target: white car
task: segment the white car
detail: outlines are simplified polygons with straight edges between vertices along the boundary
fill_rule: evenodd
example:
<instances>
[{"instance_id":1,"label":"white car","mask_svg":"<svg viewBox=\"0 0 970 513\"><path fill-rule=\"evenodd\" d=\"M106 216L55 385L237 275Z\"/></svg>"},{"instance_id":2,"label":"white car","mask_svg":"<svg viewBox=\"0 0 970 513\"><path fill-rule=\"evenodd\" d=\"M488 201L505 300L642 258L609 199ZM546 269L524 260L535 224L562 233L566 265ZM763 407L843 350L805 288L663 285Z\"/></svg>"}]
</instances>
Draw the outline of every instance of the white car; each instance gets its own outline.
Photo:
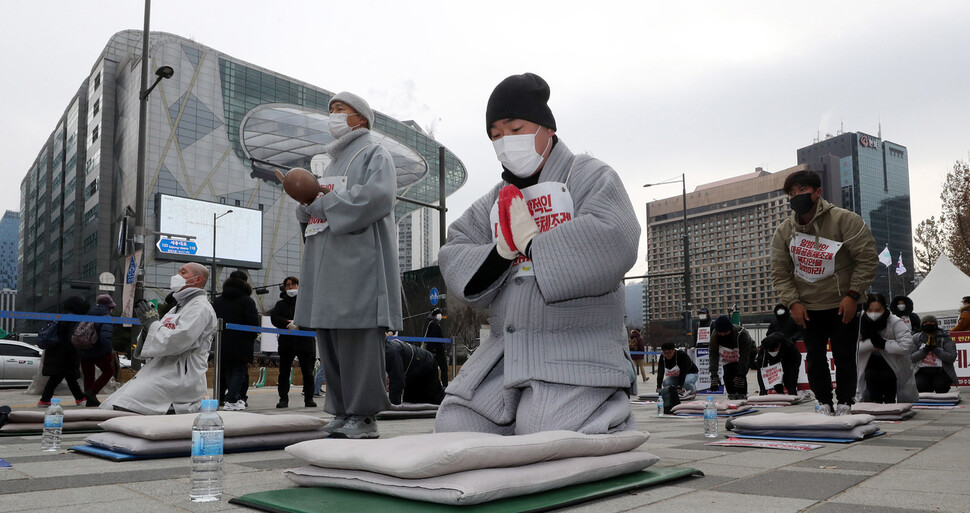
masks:
<instances>
[{"instance_id":1,"label":"white car","mask_svg":"<svg viewBox=\"0 0 970 513\"><path fill-rule=\"evenodd\" d=\"M25 387L29 386L41 365L42 350L33 345L23 342L12 340L0 340L0 387Z\"/></svg>"}]
</instances>

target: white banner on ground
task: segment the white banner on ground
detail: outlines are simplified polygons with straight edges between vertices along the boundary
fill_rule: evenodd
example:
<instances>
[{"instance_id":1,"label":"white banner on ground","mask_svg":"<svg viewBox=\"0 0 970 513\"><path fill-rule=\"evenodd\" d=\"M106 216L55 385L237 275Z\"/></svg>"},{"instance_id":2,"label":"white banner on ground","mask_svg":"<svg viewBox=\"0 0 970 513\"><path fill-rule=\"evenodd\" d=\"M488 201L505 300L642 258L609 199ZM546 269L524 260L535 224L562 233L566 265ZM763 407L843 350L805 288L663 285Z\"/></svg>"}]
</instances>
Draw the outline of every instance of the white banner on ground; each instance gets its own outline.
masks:
<instances>
[{"instance_id":1,"label":"white banner on ground","mask_svg":"<svg viewBox=\"0 0 970 513\"><path fill-rule=\"evenodd\" d=\"M794 442L750 439L745 439L730 437L722 441L704 443L705 445L716 446L753 447L800 451L807 451L823 447L823 444L815 444Z\"/></svg>"}]
</instances>

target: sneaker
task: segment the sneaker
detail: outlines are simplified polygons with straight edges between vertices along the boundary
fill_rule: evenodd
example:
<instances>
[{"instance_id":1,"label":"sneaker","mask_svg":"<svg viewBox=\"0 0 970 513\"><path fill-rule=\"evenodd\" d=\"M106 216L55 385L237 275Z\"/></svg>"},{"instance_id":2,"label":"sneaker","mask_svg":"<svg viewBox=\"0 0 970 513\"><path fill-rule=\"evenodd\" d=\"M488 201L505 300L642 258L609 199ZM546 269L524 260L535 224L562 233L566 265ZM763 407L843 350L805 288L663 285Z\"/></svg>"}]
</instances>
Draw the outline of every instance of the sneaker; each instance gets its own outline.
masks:
<instances>
[{"instance_id":1,"label":"sneaker","mask_svg":"<svg viewBox=\"0 0 970 513\"><path fill-rule=\"evenodd\" d=\"M321 429L331 434L333 434L335 430L341 427L348 421L350 417L345 415L337 415L330 419L332 420Z\"/></svg>"},{"instance_id":2,"label":"sneaker","mask_svg":"<svg viewBox=\"0 0 970 513\"><path fill-rule=\"evenodd\" d=\"M45 408L50 406L51 404L51 402L49 401L45 401L39 400L37 404L38 408L39 407Z\"/></svg>"},{"instance_id":3,"label":"sneaker","mask_svg":"<svg viewBox=\"0 0 970 513\"><path fill-rule=\"evenodd\" d=\"M86 397L82 399L74 401L76 402L76 406L80 407L84 407L86 405L87 401Z\"/></svg>"},{"instance_id":4,"label":"sneaker","mask_svg":"<svg viewBox=\"0 0 970 513\"><path fill-rule=\"evenodd\" d=\"M276 408L280 409L284 408L288 408L288 400L282 400L282 399L277 403Z\"/></svg>"},{"instance_id":5,"label":"sneaker","mask_svg":"<svg viewBox=\"0 0 970 513\"><path fill-rule=\"evenodd\" d=\"M360 439L379 438L379 433L377 427L376 421L373 417L365 416L351 416L346 421L344 425L334 430L331 436L338 438Z\"/></svg>"},{"instance_id":6,"label":"sneaker","mask_svg":"<svg viewBox=\"0 0 970 513\"><path fill-rule=\"evenodd\" d=\"M834 415L832 405L826 404L821 404L816 412L823 415L832 416Z\"/></svg>"},{"instance_id":7,"label":"sneaker","mask_svg":"<svg viewBox=\"0 0 970 513\"><path fill-rule=\"evenodd\" d=\"M87 392L85 393L87 400L86 407L99 407L101 403L97 398L96 394L92 392Z\"/></svg>"},{"instance_id":8,"label":"sneaker","mask_svg":"<svg viewBox=\"0 0 970 513\"><path fill-rule=\"evenodd\" d=\"M228 402L224 403L223 410L228 411L241 411L246 409L246 405L244 401L240 400L235 402Z\"/></svg>"},{"instance_id":9,"label":"sneaker","mask_svg":"<svg viewBox=\"0 0 970 513\"><path fill-rule=\"evenodd\" d=\"M835 415L838 416L844 416L852 414L851 409L851 405L841 403L836 406Z\"/></svg>"}]
</instances>

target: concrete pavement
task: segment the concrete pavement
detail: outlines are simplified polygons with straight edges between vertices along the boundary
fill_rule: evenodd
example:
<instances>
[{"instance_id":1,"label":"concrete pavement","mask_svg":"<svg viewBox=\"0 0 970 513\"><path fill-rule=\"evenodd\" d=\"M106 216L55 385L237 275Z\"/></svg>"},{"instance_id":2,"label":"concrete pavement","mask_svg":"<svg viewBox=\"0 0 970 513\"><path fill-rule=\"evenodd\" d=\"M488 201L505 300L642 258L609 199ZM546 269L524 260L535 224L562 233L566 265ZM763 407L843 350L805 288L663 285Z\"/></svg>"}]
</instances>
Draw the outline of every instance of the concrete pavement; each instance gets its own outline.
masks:
<instances>
[{"instance_id":1,"label":"concrete pavement","mask_svg":"<svg viewBox=\"0 0 970 513\"><path fill-rule=\"evenodd\" d=\"M931 511L964 512L970 509L970 411L961 407L951 410L921 410L911 421L880 424L887 436L850 444L826 443L822 448L805 452L766 449L705 446L701 418L657 418L655 405L632 405L641 429L651 432L651 439L639 449L661 456L660 466L689 466L704 471L705 477L688 479L564 510L571 512L597 513L627 511L694 512L745 510L763 512L870 512L891 513ZM0 438L0 456L12 464L12 468L0 470L0 512L39 512L56 511L113 513L150 512L204 512L243 509L227 503L228 498L248 493L295 486L280 473L301 463L281 451L225 455L224 499L214 503L193 504L188 499L189 459L183 458L118 463L66 451L56 454L39 453L40 436ZM264 413L302 413L327 417L320 407L276 410L276 389L251 389L249 411ZM379 421L382 437L432 432L434 419ZM33 408L38 398L21 390L0 390L0 405ZM86 434L65 434L62 446L79 445ZM777 410L788 412L812 410L811 403ZM290 405L302 405L302 398L296 390L291 391Z\"/></svg>"}]
</instances>

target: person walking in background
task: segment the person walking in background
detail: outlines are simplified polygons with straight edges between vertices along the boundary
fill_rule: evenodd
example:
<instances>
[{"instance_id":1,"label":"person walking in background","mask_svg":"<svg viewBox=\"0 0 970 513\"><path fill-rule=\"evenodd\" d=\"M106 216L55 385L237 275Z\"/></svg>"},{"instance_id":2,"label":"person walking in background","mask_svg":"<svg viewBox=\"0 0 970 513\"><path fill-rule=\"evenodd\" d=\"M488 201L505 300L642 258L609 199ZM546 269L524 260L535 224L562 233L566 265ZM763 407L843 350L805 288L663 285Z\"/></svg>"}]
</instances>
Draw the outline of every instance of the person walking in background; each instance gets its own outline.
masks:
<instances>
[{"instance_id":1,"label":"person walking in background","mask_svg":"<svg viewBox=\"0 0 970 513\"><path fill-rule=\"evenodd\" d=\"M638 329L633 329L630 334L629 339L629 348L634 365L635 371L641 376L642 382L646 382L648 378L645 363L645 354L631 354L634 352L642 353L646 351L646 348L643 337Z\"/></svg>"},{"instance_id":2,"label":"person walking in background","mask_svg":"<svg viewBox=\"0 0 970 513\"><path fill-rule=\"evenodd\" d=\"M257 334L251 331L223 330L221 341L221 363L222 369L220 386L225 410L245 410L249 380L248 368L253 359L255 338ZM259 326L259 313L252 295L252 288L248 282L248 276L244 271L236 270L223 282L222 292L212 304L217 316L227 324L238 324L252 326Z\"/></svg>"},{"instance_id":3,"label":"person walking in background","mask_svg":"<svg viewBox=\"0 0 970 513\"><path fill-rule=\"evenodd\" d=\"M276 408L287 408L289 399L290 379L294 358L298 359L303 382L304 407L316 407L313 397L318 390L314 390L314 380L313 369L315 358L314 339L310 337L280 334L278 338L280 362L279 367L278 392L280 398ZM293 321L295 307L299 291L299 279L293 275L285 278L281 287L280 298L270 313L271 322L276 328L295 330L301 329Z\"/></svg>"},{"instance_id":4,"label":"person walking in background","mask_svg":"<svg viewBox=\"0 0 970 513\"><path fill-rule=\"evenodd\" d=\"M962 299L960 309L959 308L960 314L957 324L950 331L951 334L962 331L970 331L970 296L964 296Z\"/></svg>"},{"instance_id":5,"label":"person walking in background","mask_svg":"<svg viewBox=\"0 0 970 513\"><path fill-rule=\"evenodd\" d=\"M426 343L421 346L433 355L439 372L439 380L445 388L448 384L448 361L447 356L448 348L446 344L436 343ZM445 338L442 331L440 323L443 317L440 308L434 308L429 315L429 320L424 337L429 338Z\"/></svg>"},{"instance_id":6,"label":"person walking in background","mask_svg":"<svg viewBox=\"0 0 970 513\"><path fill-rule=\"evenodd\" d=\"M87 407L96 407L100 405L97 395L117 372L111 341L114 333L114 325L109 323L96 323L95 328L99 338L92 347L85 349L76 349L80 360ZM90 316L110 316L112 309L116 306L111 296L107 294L97 296L95 305L86 313ZM99 376L95 377L96 372L100 372Z\"/></svg>"},{"instance_id":7,"label":"person walking in background","mask_svg":"<svg viewBox=\"0 0 970 513\"><path fill-rule=\"evenodd\" d=\"M74 322L57 322L57 343L53 346L45 349L43 356L42 375L49 377L37 406L42 407L50 406L50 401L57 387L62 381L66 381L69 388L78 406L85 406L86 398L77 380L81 377L79 370L79 359L75 348L71 341L72 334L78 323ZM79 296L70 296L62 304L62 311L69 314L86 315L90 309L90 305Z\"/></svg>"},{"instance_id":8,"label":"person walking in background","mask_svg":"<svg viewBox=\"0 0 970 513\"><path fill-rule=\"evenodd\" d=\"M788 306L795 324L803 328L808 379L813 392L820 405L819 412L828 415L850 415L856 392L857 378L856 365L861 294L869 288L875 276L878 260L875 243L869 228L858 214L833 205L822 198L821 176L816 172L806 170L792 173L785 180L783 190L789 199L793 213L777 227L771 241L771 280L773 288L781 303ZM836 396L839 405L834 407L831 378L826 350L830 344L836 370Z\"/></svg>"},{"instance_id":9,"label":"person walking in background","mask_svg":"<svg viewBox=\"0 0 970 513\"><path fill-rule=\"evenodd\" d=\"M919 333L914 338L914 349L911 355L911 360L916 367L915 376L918 392L927 392L944 393L949 390L951 385L957 386L958 380L954 366L957 356L956 344L945 330L939 329L936 316L928 315L923 318Z\"/></svg>"}]
</instances>

